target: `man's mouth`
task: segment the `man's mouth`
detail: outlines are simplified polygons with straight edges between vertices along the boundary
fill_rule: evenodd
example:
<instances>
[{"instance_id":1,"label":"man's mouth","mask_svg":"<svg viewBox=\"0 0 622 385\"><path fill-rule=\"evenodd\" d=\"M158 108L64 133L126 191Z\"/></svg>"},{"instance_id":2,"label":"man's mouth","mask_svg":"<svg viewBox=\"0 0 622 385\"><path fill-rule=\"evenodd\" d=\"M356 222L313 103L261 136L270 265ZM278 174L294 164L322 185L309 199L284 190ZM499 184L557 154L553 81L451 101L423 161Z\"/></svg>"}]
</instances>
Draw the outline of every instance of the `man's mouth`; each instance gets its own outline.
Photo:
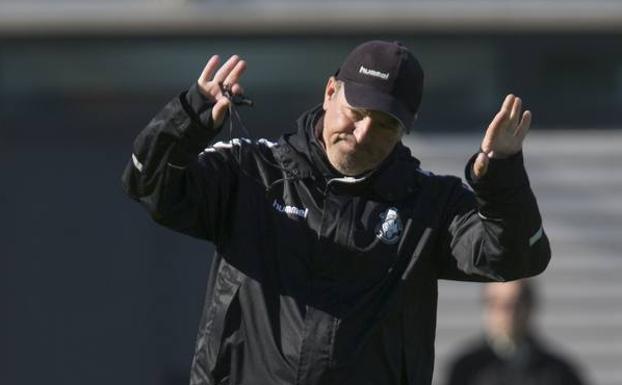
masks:
<instances>
[{"instance_id":1,"label":"man's mouth","mask_svg":"<svg viewBox=\"0 0 622 385\"><path fill-rule=\"evenodd\" d=\"M336 144L340 144L340 146L347 146L347 148L353 150L357 148L358 144L354 138L350 136L346 135L343 136L343 138L340 134L336 139L334 143Z\"/></svg>"},{"instance_id":2,"label":"man's mouth","mask_svg":"<svg viewBox=\"0 0 622 385\"><path fill-rule=\"evenodd\" d=\"M346 142L351 143L354 145L356 145L357 144L355 139L353 135L351 134L343 133L339 133L341 134L337 134L336 138L335 143L343 141Z\"/></svg>"}]
</instances>

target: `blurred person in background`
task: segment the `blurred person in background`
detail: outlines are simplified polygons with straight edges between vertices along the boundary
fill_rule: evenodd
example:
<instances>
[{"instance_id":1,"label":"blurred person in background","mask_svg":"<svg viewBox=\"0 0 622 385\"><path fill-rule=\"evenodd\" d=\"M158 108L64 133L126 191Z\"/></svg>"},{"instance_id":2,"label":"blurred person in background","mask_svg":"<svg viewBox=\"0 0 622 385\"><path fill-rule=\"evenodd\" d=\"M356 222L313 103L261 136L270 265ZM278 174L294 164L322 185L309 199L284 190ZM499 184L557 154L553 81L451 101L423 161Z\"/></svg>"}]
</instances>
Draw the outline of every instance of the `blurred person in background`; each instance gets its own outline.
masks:
<instances>
[{"instance_id":1,"label":"blurred person in background","mask_svg":"<svg viewBox=\"0 0 622 385\"><path fill-rule=\"evenodd\" d=\"M474 344L466 347L465 351L458 355L451 364L447 385L579 385L583 384L575 368L569 362L546 348L536 333L532 323L532 316L538 302L538 298L532 280L520 280L506 283L487 283L483 291L485 336Z\"/></svg>"},{"instance_id":2,"label":"blurred person in background","mask_svg":"<svg viewBox=\"0 0 622 385\"><path fill-rule=\"evenodd\" d=\"M532 118L518 97L509 94L485 133L480 151L470 157L465 174L475 193L454 176L437 176L419 169L420 163L401 142L402 136L413 125L423 91L423 70L414 55L399 43L371 41L354 48L335 75L328 78L320 104L300 116L297 132L285 134L277 141L238 139L208 145L223 127L226 118L238 120L236 105L244 102L240 80L247 63L235 54L221 66L218 55L210 58L196 84L171 101L136 138L132 155L122 179L126 193L146 207L155 221L177 231L213 242L216 246L191 372L190 384L317 385L343 384L426 385L432 381L438 279L501 281L536 275L545 269L550 259L550 249L533 192L530 188L521 151Z\"/></svg>"}]
</instances>

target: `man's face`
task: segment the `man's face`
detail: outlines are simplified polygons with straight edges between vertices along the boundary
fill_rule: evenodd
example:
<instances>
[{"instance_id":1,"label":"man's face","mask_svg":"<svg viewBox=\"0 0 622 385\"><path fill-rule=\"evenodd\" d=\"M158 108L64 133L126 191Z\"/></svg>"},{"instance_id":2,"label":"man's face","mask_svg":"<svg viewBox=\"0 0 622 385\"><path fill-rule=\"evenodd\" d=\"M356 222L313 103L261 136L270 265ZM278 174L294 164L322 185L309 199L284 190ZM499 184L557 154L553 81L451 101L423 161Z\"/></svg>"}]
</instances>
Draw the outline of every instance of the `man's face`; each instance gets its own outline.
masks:
<instances>
[{"instance_id":1,"label":"man's face","mask_svg":"<svg viewBox=\"0 0 622 385\"><path fill-rule=\"evenodd\" d=\"M327 85L323 105L325 112L322 139L325 146L328 159L333 167L342 174L349 176L359 175L375 168L389 155L401 137L401 129L397 120L384 113L354 108L347 103L343 89L345 85L337 88L335 78L330 78Z\"/></svg>"},{"instance_id":2,"label":"man's face","mask_svg":"<svg viewBox=\"0 0 622 385\"><path fill-rule=\"evenodd\" d=\"M493 338L500 338L514 340L520 339L527 332L531 311L530 307L524 300L522 295L523 285L519 280L514 282L498 283L490 283L486 285L484 292L484 298L486 330L489 336Z\"/></svg>"}]
</instances>

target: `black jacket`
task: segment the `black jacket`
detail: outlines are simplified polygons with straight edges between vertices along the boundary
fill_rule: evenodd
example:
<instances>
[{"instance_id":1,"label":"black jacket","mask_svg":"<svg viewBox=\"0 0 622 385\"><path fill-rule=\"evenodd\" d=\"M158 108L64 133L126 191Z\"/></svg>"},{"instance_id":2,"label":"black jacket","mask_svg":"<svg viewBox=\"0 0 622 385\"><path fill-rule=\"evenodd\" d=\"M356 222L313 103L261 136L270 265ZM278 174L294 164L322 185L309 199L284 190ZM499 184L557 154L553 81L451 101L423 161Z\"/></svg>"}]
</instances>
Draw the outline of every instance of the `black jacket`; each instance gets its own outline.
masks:
<instances>
[{"instance_id":1,"label":"black jacket","mask_svg":"<svg viewBox=\"0 0 622 385\"><path fill-rule=\"evenodd\" d=\"M438 279L500 281L535 275L544 270L550 258L549 244L542 227L536 201L530 189L521 154L502 160L492 160L486 176L473 185L476 195L456 177L437 176L421 171L418 162L401 143L378 169L363 178L338 177L328 163L313 130L323 113L318 107L299 118L298 132L284 135L277 143L239 139L205 148L218 131L212 127L210 105L193 89L170 102L136 138L131 160L122 177L127 194L144 205L155 221L172 229L213 242L218 250L213 260L191 375L191 384L244 384L263 385L286 384L424 384L432 382Z\"/></svg>"}]
</instances>

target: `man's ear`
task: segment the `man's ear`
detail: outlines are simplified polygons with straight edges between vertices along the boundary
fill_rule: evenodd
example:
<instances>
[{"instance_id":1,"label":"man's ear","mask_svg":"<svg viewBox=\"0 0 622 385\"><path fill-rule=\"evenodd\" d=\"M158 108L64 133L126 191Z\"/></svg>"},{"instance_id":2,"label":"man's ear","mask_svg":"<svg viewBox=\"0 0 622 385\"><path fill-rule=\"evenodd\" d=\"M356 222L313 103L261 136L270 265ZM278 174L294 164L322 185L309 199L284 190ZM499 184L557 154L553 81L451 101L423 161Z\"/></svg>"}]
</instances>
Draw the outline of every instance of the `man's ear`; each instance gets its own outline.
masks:
<instances>
[{"instance_id":1,"label":"man's ear","mask_svg":"<svg viewBox=\"0 0 622 385\"><path fill-rule=\"evenodd\" d=\"M336 80L334 76L331 76L328 80L325 89L323 104L323 109L326 110L328 106L329 101L336 96L337 91L336 84Z\"/></svg>"}]
</instances>

